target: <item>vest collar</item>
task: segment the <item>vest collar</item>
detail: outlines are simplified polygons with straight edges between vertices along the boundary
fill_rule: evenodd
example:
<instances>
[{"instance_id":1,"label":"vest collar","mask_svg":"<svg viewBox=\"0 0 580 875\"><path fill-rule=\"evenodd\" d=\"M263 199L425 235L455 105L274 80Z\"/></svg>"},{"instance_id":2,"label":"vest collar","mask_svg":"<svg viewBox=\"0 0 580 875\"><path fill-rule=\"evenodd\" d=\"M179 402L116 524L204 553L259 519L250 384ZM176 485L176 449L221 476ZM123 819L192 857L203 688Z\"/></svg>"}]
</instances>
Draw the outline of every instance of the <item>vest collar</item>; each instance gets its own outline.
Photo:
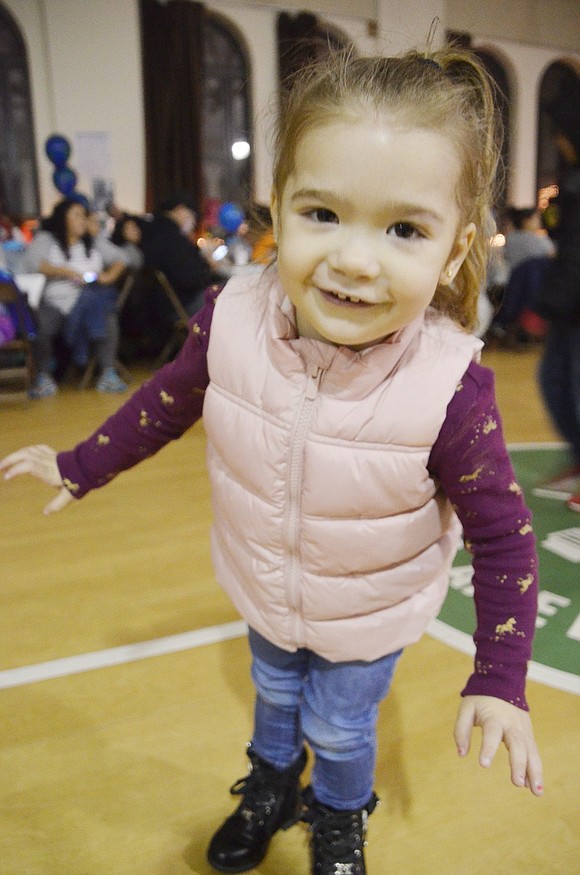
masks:
<instances>
[{"instance_id":1,"label":"vest collar","mask_svg":"<svg viewBox=\"0 0 580 875\"><path fill-rule=\"evenodd\" d=\"M323 391L336 397L347 399L363 397L394 373L405 352L416 342L425 318L423 313L414 321L380 343L359 351L310 338L299 337L297 333L294 307L285 294L276 275L273 280L269 295L267 319L269 329L267 334L272 362L279 371L288 376L301 377L304 372L317 368L323 369Z\"/></svg>"}]
</instances>

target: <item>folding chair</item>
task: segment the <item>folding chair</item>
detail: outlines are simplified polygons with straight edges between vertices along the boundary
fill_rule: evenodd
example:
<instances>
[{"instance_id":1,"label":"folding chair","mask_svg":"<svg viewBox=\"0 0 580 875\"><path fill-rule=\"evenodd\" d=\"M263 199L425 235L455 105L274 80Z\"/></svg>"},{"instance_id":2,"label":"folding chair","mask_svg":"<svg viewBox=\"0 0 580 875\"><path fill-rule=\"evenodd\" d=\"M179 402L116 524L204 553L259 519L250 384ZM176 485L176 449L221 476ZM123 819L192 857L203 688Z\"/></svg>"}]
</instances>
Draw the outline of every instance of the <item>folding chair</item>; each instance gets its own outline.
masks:
<instances>
[{"instance_id":1,"label":"folding chair","mask_svg":"<svg viewBox=\"0 0 580 875\"><path fill-rule=\"evenodd\" d=\"M0 274L0 302L6 305L17 325L17 333L15 339L4 344L0 348L0 400L5 401L28 396L28 392L34 376L34 364L32 351L30 315L27 311L26 300L16 285L12 276L9 272L2 270Z\"/></svg>"},{"instance_id":2,"label":"folding chair","mask_svg":"<svg viewBox=\"0 0 580 875\"><path fill-rule=\"evenodd\" d=\"M188 323L189 317L184 307L172 286L163 272L156 270L154 273L155 279L168 298L174 309L175 313L175 318L169 339L154 363L154 368L157 369L167 362L174 353L180 348L188 333Z\"/></svg>"}]
</instances>

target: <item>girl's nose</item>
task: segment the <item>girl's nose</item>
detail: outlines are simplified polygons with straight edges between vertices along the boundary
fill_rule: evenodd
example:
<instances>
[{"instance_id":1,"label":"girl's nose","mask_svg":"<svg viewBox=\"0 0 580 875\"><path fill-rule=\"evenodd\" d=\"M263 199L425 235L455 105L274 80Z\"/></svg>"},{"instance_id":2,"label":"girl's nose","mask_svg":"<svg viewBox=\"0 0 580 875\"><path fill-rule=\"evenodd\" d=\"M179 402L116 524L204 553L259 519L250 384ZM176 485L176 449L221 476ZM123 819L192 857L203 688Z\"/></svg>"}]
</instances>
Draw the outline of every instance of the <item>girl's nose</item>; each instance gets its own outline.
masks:
<instances>
[{"instance_id":1,"label":"girl's nose","mask_svg":"<svg viewBox=\"0 0 580 875\"><path fill-rule=\"evenodd\" d=\"M345 235L336 248L328 257L328 261L332 269L345 275L352 279L374 279L380 274L380 265L371 236L360 233Z\"/></svg>"}]
</instances>

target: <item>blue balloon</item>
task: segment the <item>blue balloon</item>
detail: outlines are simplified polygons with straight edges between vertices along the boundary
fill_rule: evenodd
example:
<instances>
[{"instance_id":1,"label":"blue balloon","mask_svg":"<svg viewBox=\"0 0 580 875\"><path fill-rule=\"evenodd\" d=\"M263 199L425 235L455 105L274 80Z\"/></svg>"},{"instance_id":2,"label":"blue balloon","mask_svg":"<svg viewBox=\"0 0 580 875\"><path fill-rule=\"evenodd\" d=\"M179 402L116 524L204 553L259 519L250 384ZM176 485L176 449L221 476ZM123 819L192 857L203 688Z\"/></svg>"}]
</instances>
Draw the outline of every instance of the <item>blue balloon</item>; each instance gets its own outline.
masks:
<instances>
[{"instance_id":1,"label":"blue balloon","mask_svg":"<svg viewBox=\"0 0 580 875\"><path fill-rule=\"evenodd\" d=\"M57 168L52 175L53 182L58 191L62 193L65 197L70 195L75 188L77 180L77 174L70 168L66 166Z\"/></svg>"},{"instance_id":2,"label":"blue balloon","mask_svg":"<svg viewBox=\"0 0 580 875\"><path fill-rule=\"evenodd\" d=\"M54 164L56 168L62 168L66 163L71 153L71 147L68 139L61 135L56 134L47 138L45 145L45 151L50 161Z\"/></svg>"},{"instance_id":3,"label":"blue balloon","mask_svg":"<svg viewBox=\"0 0 580 875\"><path fill-rule=\"evenodd\" d=\"M218 218L221 226L227 234L231 234L235 233L245 218L244 213L234 203L226 202L220 208L218 214Z\"/></svg>"}]
</instances>

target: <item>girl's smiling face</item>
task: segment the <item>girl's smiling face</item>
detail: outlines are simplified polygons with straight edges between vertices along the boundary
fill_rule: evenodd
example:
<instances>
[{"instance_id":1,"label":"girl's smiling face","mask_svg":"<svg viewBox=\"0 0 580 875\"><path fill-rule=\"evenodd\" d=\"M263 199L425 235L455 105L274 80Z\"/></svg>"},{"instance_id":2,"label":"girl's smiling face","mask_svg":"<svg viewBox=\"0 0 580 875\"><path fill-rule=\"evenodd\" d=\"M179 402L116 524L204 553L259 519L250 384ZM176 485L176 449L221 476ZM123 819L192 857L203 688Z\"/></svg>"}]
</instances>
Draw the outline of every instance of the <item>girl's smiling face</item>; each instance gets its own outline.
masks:
<instances>
[{"instance_id":1,"label":"girl's smiling face","mask_svg":"<svg viewBox=\"0 0 580 875\"><path fill-rule=\"evenodd\" d=\"M439 284L450 285L473 242L475 225L460 226L460 212L455 198L460 171L459 159L451 140L435 130L398 126L393 120L368 118L353 121L332 121L308 131L297 146L293 171L286 183L280 203L274 197L271 209L278 238L278 272L284 289L296 309L298 334L360 349L377 342L410 323L428 307Z\"/></svg>"}]
</instances>

